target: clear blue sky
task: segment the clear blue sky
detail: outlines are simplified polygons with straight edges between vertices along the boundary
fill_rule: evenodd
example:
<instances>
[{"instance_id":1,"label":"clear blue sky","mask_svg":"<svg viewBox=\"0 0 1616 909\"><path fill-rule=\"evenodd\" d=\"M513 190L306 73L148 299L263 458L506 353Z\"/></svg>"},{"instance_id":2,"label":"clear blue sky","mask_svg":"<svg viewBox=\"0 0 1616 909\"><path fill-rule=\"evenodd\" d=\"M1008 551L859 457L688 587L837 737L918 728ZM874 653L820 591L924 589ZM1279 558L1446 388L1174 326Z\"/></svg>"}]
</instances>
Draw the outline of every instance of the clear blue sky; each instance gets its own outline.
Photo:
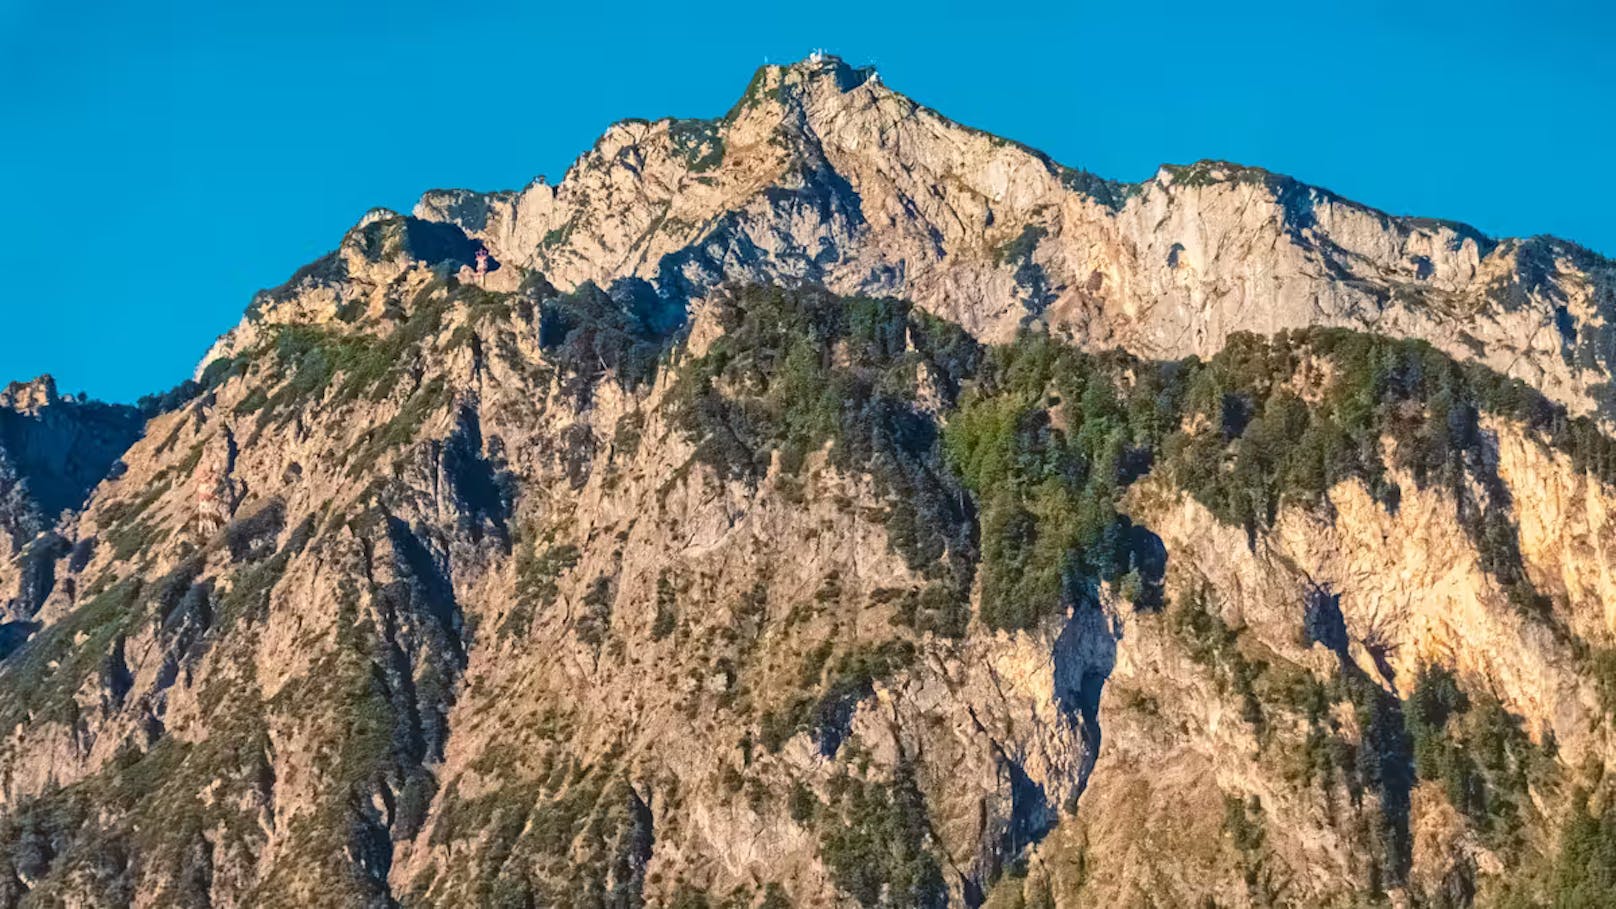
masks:
<instances>
[{"instance_id":1,"label":"clear blue sky","mask_svg":"<svg viewBox=\"0 0 1616 909\"><path fill-rule=\"evenodd\" d=\"M7 182L0 236L0 379L54 372L63 389L124 401L183 379L215 336L236 322L256 288L272 286L337 243L345 229L372 205L407 209L425 188L517 188L541 172L556 180L609 122L629 116L719 116L739 96L757 64L794 60L821 46L857 64L877 62L888 84L958 120L1040 147L1062 162L1125 181L1147 178L1159 163L1221 157L1288 173L1388 211L1464 220L1497 235L1554 233L1616 255L1616 15L1594 0L1517 3L1235 3L1179 2L690 4L355 3L346 0L216 3L0 0L0 170Z\"/></svg>"}]
</instances>

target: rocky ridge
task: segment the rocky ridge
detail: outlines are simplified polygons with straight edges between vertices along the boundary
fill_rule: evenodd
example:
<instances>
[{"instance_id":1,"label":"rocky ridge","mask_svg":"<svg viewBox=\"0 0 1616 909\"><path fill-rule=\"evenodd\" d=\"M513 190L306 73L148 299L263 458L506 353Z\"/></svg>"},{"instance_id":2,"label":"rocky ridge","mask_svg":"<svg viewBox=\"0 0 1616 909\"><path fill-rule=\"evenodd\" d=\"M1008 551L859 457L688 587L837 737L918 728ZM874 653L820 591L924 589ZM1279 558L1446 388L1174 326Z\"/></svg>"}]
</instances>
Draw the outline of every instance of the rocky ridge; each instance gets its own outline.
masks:
<instances>
[{"instance_id":1,"label":"rocky ridge","mask_svg":"<svg viewBox=\"0 0 1616 909\"><path fill-rule=\"evenodd\" d=\"M414 214L459 225L505 260L538 270L563 290L633 275L677 294L695 294L722 281L813 281L843 294L900 295L992 342L1007 340L1032 319L1094 350L1120 346L1150 357L1211 356L1235 330L1269 334L1316 324L1416 337L1535 385L1576 412L1610 415L1611 320L1616 307L1616 273L1608 260L1552 237L1497 241L1461 224L1390 216L1285 177L1221 161L1164 167L1142 184L1117 184L1060 165L1034 150L954 123L883 85L873 72L830 58L788 67L763 67L736 108L719 121L632 121L613 126L555 187L541 180L517 193L430 192Z\"/></svg>"}]
</instances>

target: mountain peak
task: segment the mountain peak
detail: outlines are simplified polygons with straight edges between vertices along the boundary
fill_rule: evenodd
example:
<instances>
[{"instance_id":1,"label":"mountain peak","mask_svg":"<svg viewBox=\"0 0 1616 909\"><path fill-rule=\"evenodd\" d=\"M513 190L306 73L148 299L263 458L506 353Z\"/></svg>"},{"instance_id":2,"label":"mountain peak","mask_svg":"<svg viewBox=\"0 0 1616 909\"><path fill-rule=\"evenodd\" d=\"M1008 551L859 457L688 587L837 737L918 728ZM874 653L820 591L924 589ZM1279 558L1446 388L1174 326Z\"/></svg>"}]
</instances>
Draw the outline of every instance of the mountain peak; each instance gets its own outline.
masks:
<instances>
[{"instance_id":1,"label":"mountain peak","mask_svg":"<svg viewBox=\"0 0 1616 909\"><path fill-rule=\"evenodd\" d=\"M1369 329L1392 320L1455 356L1473 358L1531 383L1576 412L1616 417L1606 371L1616 327L1609 262L1545 252L1523 269L1506 254L1510 248L1460 224L1390 215L1265 169L1216 160L1165 166L1150 180L1127 186L1070 168L1025 145L956 122L882 85L873 70L818 52L794 63L762 65L727 116L711 120L628 121L613 127L553 186L536 183L519 192L437 191L422 197L416 216L455 224L502 262L535 272L561 290L631 277L650 282L671 297L699 298L729 280L819 283L838 293L902 296L988 340L1005 340L1034 323L1093 348L1120 346L1155 357L1211 356L1235 330L1270 333L1322 324Z\"/></svg>"},{"instance_id":2,"label":"mountain peak","mask_svg":"<svg viewBox=\"0 0 1616 909\"><path fill-rule=\"evenodd\" d=\"M854 67L838 56L817 52L791 64L766 64L758 68L740 99L725 117L729 121L767 101L773 100L790 107L800 106L803 101L827 94L835 95L844 94L867 84L880 85L879 75L873 66Z\"/></svg>"},{"instance_id":3,"label":"mountain peak","mask_svg":"<svg viewBox=\"0 0 1616 909\"><path fill-rule=\"evenodd\" d=\"M816 51L802 59L786 66L787 70L809 80L829 80L845 91L878 76L874 65L854 66L839 56L821 51Z\"/></svg>"},{"instance_id":4,"label":"mountain peak","mask_svg":"<svg viewBox=\"0 0 1616 909\"><path fill-rule=\"evenodd\" d=\"M28 382L16 381L9 383L0 393L0 408L14 410L20 412L33 412L60 401L54 377L49 374L43 374Z\"/></svg>"}]
</instances>

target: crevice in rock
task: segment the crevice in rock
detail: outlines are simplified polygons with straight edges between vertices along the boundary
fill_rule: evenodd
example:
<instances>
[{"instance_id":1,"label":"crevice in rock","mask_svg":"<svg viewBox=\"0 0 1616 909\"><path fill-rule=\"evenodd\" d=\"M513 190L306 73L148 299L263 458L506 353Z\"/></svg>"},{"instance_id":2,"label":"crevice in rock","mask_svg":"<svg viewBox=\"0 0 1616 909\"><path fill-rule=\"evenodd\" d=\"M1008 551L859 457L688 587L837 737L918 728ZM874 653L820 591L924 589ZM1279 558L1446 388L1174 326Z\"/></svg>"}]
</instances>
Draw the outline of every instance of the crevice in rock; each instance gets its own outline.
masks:
<instances>
[{"instance_id":1,"label":"crevice in rock","mask_svg":"<svg viewBox=\"0 0 1616 909\"><path fill-rule=\"evenodd\" d=\"M1115 664L1118 639L1103 608L1097 605L1080 601L1073 608L1072 615L1056 638L1052 652L1055 701L1068 719L1076 724L1084 743L1084 753L1069 809L1075 809L1076 800L1081 796L1098 756L1101 740L1101 726L1098 715L1103 688Z\"/></svg>"},{"instance_id":2,"label":"crevice in rock","mask_svg":"<svg viewBox=\"0 0 1616 909\"><path fill-rule=\"evenodd\" d=\"M458 411L454 430L444 444L440 457L440 465L458 507L457 519L459 526L475 543L481 541L485 532L491 530L502 547L509 550L508 522L511 499L508 481L502 479L502 471L484 454L485 442L477 409L465 404ZM489 448L497 448L497 440L491 440Z\"/></svg>"},{"instance_id":3,"label":"crevice in rock","mask_svg":"<svg viewBox=\"0 0 1616 909\"><path fill-rule=\"evenodd\" d=\"M27 621L36 615L56 586L56 562L69 553L69 547L65 539L52 532L46 532L25 546L17 561L19 569L18 594L6 611L11 618Z\"/></svg>"}]
</instances>

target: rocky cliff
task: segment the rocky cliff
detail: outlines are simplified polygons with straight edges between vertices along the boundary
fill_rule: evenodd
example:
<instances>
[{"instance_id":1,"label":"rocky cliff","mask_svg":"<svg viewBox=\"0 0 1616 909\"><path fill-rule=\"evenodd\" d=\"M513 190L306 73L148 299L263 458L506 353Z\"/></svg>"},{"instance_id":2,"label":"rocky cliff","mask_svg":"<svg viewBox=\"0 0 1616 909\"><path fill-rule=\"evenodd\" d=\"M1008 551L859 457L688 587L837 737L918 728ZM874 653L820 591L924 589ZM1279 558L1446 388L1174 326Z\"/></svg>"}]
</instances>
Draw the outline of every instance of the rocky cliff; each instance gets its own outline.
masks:
<instances>
[{"instance_id":1,"label":"rocky cliff","mask_svg":"<svg viewBox=\"0 0 1616 909\"><path fill-rule=\"evenodd\" d=\"M43 376L26 383L13 383L0 390L0 605L0 653L8 651L34 628L31 622L53 582L55 562L69 552L67 538L55 531L58 517L81 507L95 486L115 470L117 460L141 434L145 418L137 408L110 405L59 395L52 377Z\"/></svg>"},{"instance_id":2,"label":"rocky cliff","mask_svg":"<svg viewBox=\"0 0 1616 909\"><path fill-rule=\"evenodd\" d=\"M1527 380L1576 412L1610 413L1611 312L1616 305L1616 275L1609 261L1554 238L1497 241L1461 224L1390 216L1279 175L1218 161L1166 167L1142 184L1117 184L1057 164L1034 150L956 124L884 86L874 73L831 59L759 70L741 101L720 121L625 122L614 127L552 187L541 180L518 193L431 192L417 206L418 217L459 224L504 260L540 270L560 289L632 275L687 294L726 280L819 282L840 293L902 296L990 341L1004 341L1030 320L1097 349L1121 346L1152 357L1210 356L1234 330L1264 333L1323 324L1425 339L1456 357L1476 358L1500 372Z\"/></svg>"},{"instance_id":3,"label":"rocky cliff","mask_svg":"<svg viewBox=\"0 0 1616 909\"><path fill-rule=\"evenodd\" d=\"M72 474L95 491L61 520L19 644L0 660L0 905L149 906L748 906L1605 905L1616 891L1612 710L1616 705L1616 446L1607 435L1612 265L1560 240L1494 241L1459 225L1393 218L1268 173L1214 163L1167 169L1140 186L1112 184L946 120L833 58L762 70L726 118L616 125L560 182L509 193L430 192L411 216L372 211L325 257L263 294L108 471Z\"/></svg>"}]
</instances>

